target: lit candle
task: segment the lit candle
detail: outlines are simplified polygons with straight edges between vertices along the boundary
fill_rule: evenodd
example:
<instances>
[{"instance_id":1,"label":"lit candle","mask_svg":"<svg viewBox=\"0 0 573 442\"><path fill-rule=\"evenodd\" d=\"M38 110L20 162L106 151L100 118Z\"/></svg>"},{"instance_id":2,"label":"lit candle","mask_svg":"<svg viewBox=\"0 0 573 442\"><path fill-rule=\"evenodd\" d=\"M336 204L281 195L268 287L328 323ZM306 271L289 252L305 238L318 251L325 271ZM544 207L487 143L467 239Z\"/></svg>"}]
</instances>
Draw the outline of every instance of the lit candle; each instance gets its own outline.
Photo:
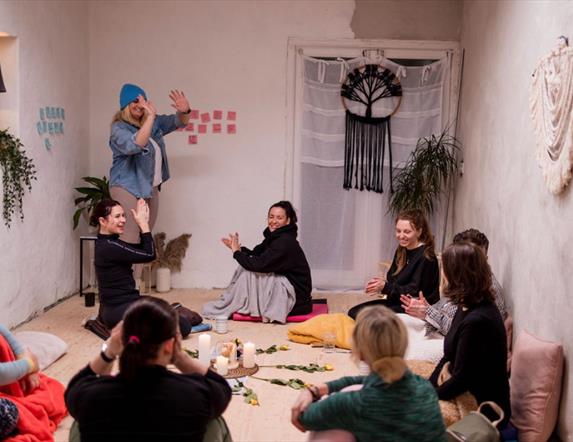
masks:
<instances>
[{"instance_id":1,"label":"lit candle","mask_svg":"<svg viewBox=\"0 0 573 442\"><path fill-rule=\"evenodd\" d=\"M199 356L198 358L200 362L208 366L210 365L210 357L211 353L210 349L211 345L211 336L207 334L201 334L198 339L198 348Z\"/></svg>"},{"instance_id":2,"label":"lit candle","mask_svg":"<svg viewBox=\"0 0 573 442\"><path fill-rule=\"evenodd\" d=\"M243 351L243 367L246 368L253 368L255 365L255 344L251 342L247 342L244 344Z\"/></svg>"},{"instance_id":3,"label":"lit candle","mask_svg":"<svg viewBox=\"0 0 573 442\"><path fill-rule=\"evenodd\" d=\"M219 375L224 376L228 374L228 358L227 358L223 356L217 356L215 364L215 367Z\"/></svg>"}]
</instances>

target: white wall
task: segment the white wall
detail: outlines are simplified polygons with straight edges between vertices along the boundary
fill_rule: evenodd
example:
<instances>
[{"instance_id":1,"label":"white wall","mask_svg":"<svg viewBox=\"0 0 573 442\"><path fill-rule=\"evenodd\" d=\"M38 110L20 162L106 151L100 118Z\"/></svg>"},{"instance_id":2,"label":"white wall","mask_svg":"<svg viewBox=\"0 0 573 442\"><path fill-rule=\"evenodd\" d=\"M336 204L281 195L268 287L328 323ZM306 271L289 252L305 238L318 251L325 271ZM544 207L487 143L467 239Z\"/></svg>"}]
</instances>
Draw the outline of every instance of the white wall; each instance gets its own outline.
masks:
<instances>
[{"instance_id":1,"label":"white wall","mask_svg":"<svg viewBox=\"0 0 573 442\"><path fill-rule=\"evenodd\" d=\"M87 170L87 122L89 118L89 107L87 49L87 5L82 2L54 1L47 2L27 1L0 1L0 31L16 37L19 66L18 90L11 92L9 107L17 106L19 116L17 123L19 135L27 153L36 164L38 180L34 182L31 194L26 195L24 201L25 222L14 221L10 230L0 222L0 323L10 326L17 324L58 299L78 289L78 240L71 228L71 217L73 213L72 189ZM56 106L65 108L65 134L58 137L52 151L47 150L36 130L36 123L39 119L39 107ZM10 116L0 121L1 129L14 123ZM0 109L4 108L4 94L0 94Z\"/></svg>"},{"instance_id":2,"label":"white wall","mask_svg":"<svg viewBox=\"0 0 573 442\"><path fill-rule=\"evenodd\" d=\"M459 180L455 208L455 227L459 230L473 225L488 234L490 241L490 258L494 272L503 286L512 306L516 332L526 329L542 338L563 342L567 359L573 353L573 311L570 291L573 284L572 262L571 257L573 206L571 190L558 197L552 196L546 189L541 172L534 158L535 142L529 111L529 90L532 74L540 58L553 50L558 35L565 34L572 38L573 3L569 1L503 1L465 1L463 10L462 45L466 50L462 90L461 137L464 146L465 176ZM567 369L558 432L562 439L570 440L573 427L573 386Z\"/></svg>"},{"instance_id":3,"label":"white wall","mask_svg":"<svg viewBox=\"0 0 573 442\"><path fill-rule=\"evenodd\" d=\"M187 145L187 133L173 133L166 138L172 178L162 187L159 219L155 231L165 231L169 239L185 231L193 234L182 272L173 279L174 286L183 287L209 287L226 285L236 264L219 239L230 232L239 231L243 244L251 246L261 241L268 207L285 196L286 70L288 37L329 38L353 38L350 26L354 5L353 1L294 2L290 1L143 2L96 2L90 3L90 72L91 78L90 173L107 175L112 161L108 143L110 118L118 106L118 92L123 82L134 82L141 85L162 112L169 112L168 95L169 88L179 88L185 91L194 107L206 111L218 109L237 111L237 135L199 135L199 145Z\"/></svg>"}]
</instances>

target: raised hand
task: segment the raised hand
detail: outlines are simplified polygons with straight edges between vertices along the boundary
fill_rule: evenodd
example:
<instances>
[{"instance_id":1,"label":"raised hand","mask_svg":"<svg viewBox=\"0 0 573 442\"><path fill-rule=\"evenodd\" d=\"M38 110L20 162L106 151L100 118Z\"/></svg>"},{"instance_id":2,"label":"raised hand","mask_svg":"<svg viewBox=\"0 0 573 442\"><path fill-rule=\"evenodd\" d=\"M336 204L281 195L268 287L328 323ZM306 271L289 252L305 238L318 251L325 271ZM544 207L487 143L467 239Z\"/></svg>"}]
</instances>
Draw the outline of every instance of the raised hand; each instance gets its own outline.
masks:
<instances>
[{"instance_id":1,"label":"raised hand","mask_svg":"<svg viewBox=\"0 0 573 442\"><path fill-rule=\"evenodd\" d=\"M146 233L150 231L149 226L149 207L144 199L140 198L137 202L135 210L131 209L132 214L135 221L139 227L142 233Z\"/></svg>"},{"instance_id":2,"label":"raised hand","mask_svg":"<svg viewBox=\"0 0 573 442\"><path fill-rule=\"evenodd\" d=\"M169 96L173 103L170 105L174 108L181 113L187 113L190 109L190 105L185 95L182 91L176 89L170 91Z\"/></svg>"},{"instance_id":3,"label":"raised hand","mask_svg":"<svg viewBox=\"0 0 573 442\"><path fill-rule=\"evenodd\" d=\"M383 289L385 285L386 281L385 277L380 276L372 278L368 281L365 287L365 292L370 295L374 295L380 293Z\"/></svg>"}]
</instances>

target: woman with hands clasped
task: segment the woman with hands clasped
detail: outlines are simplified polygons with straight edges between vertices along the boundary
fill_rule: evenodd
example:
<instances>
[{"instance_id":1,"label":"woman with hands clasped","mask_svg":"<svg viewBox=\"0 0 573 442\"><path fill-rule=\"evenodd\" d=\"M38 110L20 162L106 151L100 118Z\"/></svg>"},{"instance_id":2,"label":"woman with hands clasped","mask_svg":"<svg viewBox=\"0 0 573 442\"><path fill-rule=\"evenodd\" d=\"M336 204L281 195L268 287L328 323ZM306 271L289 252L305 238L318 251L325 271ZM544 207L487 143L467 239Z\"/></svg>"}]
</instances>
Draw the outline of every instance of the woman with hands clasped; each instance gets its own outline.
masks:
<instances>
[{"instance_id":1,"label":"woman with hands clasped","mask_svg":"<svg viewBox=\"0 0 573 442\"><path fill-rule=\"evenodd\" d=\"M99 440L120 441L130 440L145 441L183 441L224 440L204 437L209 425L227 430L224 422L212 420L219 418L231 400L231 390L225 379L186 353L181 346L181 336L178 331L177 312L164 300L151 297L145 297L131 305L125 315L123 322L116 326L100 352L70 382L65 394L66 403L71 415L76 419L82 442ZM110 375L115 359L119 359L119 374L115 377ZM172 363L181 373L167 370ZM72 432L78 430L72 426Z\"/></svg>"},{"instance_id":2,"label":"woman with hands clasped","mask_svg":"<svg viewBox=\"0 0 573 442\"><path fill-rule=\"evenodd\" d=\"M353 334L352 354L354 359L362 361L372 370L368 376L344 377L334 381L310 386L300 393L291 410L292 424L302 431L344 430L345 434L351 433L357 442L412 441L445 441L445 429L436 394L428 381L413 373L407 368L404 357L408 344L407 333L404 325L394 312L384 306L370 306L359 312ZM309 440L334 440L334 434L330 431L311 436ZM350 386L354 387L352 391L340 391Z\"/></svg>"},{"instance_id":3,"label":"woman with hands clasped","mask_svg":"<svg viewBox=\"0 0 573 442\"><path fill-rule=\"evenodd\" d=\"M125 312L132 303L140 299L140 293L136 287L132 269L133 264L152 262L155 258L155 248L149 224L150 213L148 205L144 199L139 199L135 208L130 210L134 222L127 222L124 210L118 201L106 199L97 204L91 213L90 224L99 228L94 250L94 261L98 283L100 301L99 318L104 325L111 329L122 319ZM127 243L119 238L128 224L134 224L140 233L138 244ZM181 335L186 336L190 333L191 325L187 319L179 317Z\"/></svg>"},{"instance_id":4,"label":"woman with hands clasped","mask_svg":"<svg viewBox=\"0 0 573 442\"><path fill-rule=\"evenodd\" d=\"M264 232L264 241L252 250L241 246L238 233L231 234L221 242L233 252L233 257L239 265L227 289L218 300L205 304L203 308L203 315L208 318L214 318L221 315L228 316L236 312L262 318L264 322L285 322L288 315L301 315L310 313L312 309L311 293L312 285L310 269L305 255L297 239L297 214L289 201L279 201L271 206L267 215L267 227Z\"/></svg>"},{"instance_id":5,"label":"woman with hands clasped","mask_svg":"<svg viewBox=\"0 0 573 442\"><path fill-rule=\"evenodd\" d=\"M188 124L191 108L184 93L178 90L170 91L169 96L176 113L169 115L158 115L153 103L147 100L147 95L143 89L133 84L124 84L120 93L120 109L113 118L109 143L114 157L110 171L110 192L113 199L118 201L128 211L135 208L138 198L144 198L150 207L150 229L154 227L159 207L159 190L161 185L169 179L170 175L164 136ZM121 236L122 240L131 243L138 242L139 232L136 226L128 225ZM136 279L140 278L141 266L135 266Z\"/></svg>"},{"instance_id":6,"label":"woman with hands clasped","mask_svg":"<svg viewBox=\"0 0 573 442\"><path fill-rule=\"evenodd\" d=\"M434 239L425 216L419 210L411 210L400 213L396 220L395 234L398 241L398 247L396 251L390 268L385 276L374 277L367 282L365 292L370 295L386 295L385 298L367 302L354 307L347 313L355 319L359 311L366 306L382 304L401 314L403 310L400 299L400 295L409 295L416 298L421 291L430 303L436 303L439 298L438 288L439 284L439 268L434 249Z\"/></svg>"}]
</instances>

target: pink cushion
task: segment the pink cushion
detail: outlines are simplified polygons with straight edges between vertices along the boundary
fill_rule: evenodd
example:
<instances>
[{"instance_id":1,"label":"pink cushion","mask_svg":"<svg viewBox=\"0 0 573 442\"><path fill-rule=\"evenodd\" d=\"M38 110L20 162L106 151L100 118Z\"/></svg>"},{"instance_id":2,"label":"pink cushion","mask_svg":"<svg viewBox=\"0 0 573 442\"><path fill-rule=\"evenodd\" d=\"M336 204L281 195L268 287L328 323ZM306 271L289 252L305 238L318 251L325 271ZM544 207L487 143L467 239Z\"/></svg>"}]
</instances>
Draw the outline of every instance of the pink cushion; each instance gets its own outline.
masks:
<instances>
[{"instance_id":1,"label":"pink cushion","mask_svg":"<svg viewBox=\"0 0 573 442\"><path fill-rule=\"evenodd\" d=\"M289 316L287 318L287 322L303 322L315 316L328 313L328 304L313 304L313 308L311 312L305 315ZM238 313L233 313L231 319L235 321L241 321L260 322L262 321L261 317L246 315Z\"/></svg>"},{"instance_id":2,"label":"pink cushion","mask_svg":"<svg viewBox=\"0 0 573 442\"><path fill-rule=\"evenodd\" d=\"M559 403L561 392L564 359L562 344L544 341L524 331L518 337L514 346L512 360L512 371L510 381L510 387L512 414L512 422L519 431L519 441L524 442L544 442L548 440L557 422Z\"/></svg>"}]
</instances>

